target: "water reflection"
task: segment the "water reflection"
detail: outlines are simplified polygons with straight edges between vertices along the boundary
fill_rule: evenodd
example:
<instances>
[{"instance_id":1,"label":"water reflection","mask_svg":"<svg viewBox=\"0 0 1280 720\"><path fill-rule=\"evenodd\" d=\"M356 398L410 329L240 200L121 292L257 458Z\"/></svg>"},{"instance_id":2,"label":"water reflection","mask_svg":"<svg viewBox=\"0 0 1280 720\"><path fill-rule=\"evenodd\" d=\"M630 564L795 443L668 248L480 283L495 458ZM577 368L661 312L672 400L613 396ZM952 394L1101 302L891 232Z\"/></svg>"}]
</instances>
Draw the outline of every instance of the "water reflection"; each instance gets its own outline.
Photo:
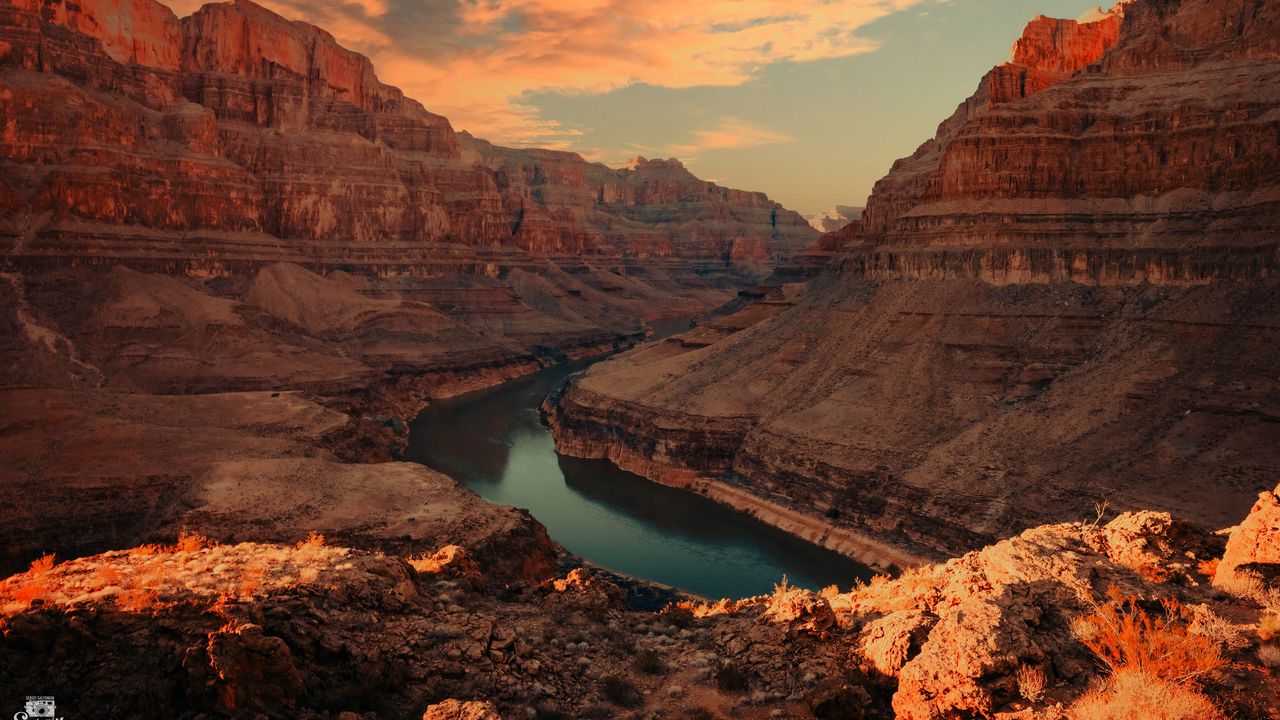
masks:
<instances>
[{"instance_id":1,"label":"water reflection","mask_svg":"<svg viewBox=\"0 0 1280 720\"><path fill-rule=\"evenodd\" d=\"M845 587L870 574L863 565L793 537L696 494L652 483L602 460L587 460L558 456L549 432L541 423L537 407L554 385L591 362L581 361L552 368L496 388L438 403L428 408L411 426L409 457L459 479L489 501L528 508L560 544L592 562L625 574L643 577L708 596L743 596L767 592L785 572L794 584L816 588L834 583Z\"/></svg>"}]
</instances>

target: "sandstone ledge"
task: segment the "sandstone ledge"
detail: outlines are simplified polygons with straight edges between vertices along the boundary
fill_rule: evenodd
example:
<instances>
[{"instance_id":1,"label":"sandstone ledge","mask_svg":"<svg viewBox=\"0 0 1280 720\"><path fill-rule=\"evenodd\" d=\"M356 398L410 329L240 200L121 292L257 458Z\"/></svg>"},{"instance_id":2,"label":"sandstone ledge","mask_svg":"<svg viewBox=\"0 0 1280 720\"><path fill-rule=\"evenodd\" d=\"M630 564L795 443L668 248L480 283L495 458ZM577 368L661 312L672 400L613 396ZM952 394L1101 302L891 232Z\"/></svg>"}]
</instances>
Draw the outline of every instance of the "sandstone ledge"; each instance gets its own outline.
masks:
<instances>
[{"instance_id":1,"label":"sandstone ledge","mask_svg":"<svg viewBox=\"0 0 1280 720\"><path fill-rule=\"evenodd\" d=\"M553 395L543 406L544 417L555 438L557 452L574 457L609 460L619 467L657 483L698 493L721 504L744 513L794 536L849 557L882 572L893 573L925 563L923 557L847 527L836 526L818 515L800 511L704 474L698 470L680 464L664 454L661 458L644 454L619 441L600 440L582 429L581 413L594 401L616 407L616 402L574 386L565 396ZM745 418L726 418L724 422L735 429L742 426ZM632 422L619 422L612 427L637 427ZM664 430L672 430L670 417L664 417Z\"/></svg>"}]
</instances>

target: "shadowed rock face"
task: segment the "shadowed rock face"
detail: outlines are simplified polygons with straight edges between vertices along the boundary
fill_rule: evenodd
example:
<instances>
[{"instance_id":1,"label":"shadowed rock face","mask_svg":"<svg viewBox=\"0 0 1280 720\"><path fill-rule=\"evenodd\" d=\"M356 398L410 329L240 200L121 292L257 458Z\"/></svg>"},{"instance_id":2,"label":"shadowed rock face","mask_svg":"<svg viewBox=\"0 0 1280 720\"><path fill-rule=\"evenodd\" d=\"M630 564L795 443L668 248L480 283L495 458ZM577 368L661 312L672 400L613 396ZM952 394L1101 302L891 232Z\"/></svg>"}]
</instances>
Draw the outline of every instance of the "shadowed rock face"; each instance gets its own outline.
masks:
<instances>
[{"instance_id":1,"label":"shadowed rock face","mask_svg":"<svg viewBox=\"0 0 1280 720\"><path fill-rule=\"evenodd\" d=\"M572 454L619 458L655 479L693 486L719 483L812 519L812 537L858 530L923 554L955 553L1039 522L1091 516L1094 501L1176 511L1203 522L1227 524L1243 513L1280 467L1276 430L1280 407L1276 269L1280 187L1280 2L1135 2L1088 23L1035 19L1015 47L1012 64L999 67L914 156L898 161L873 192L861 220L831 235L803 262L781 269L780 279L814 277L803 290L785 284L737 319L598 365L566 390L550 414L561 447Z\"/></svg>"}]
</instances>

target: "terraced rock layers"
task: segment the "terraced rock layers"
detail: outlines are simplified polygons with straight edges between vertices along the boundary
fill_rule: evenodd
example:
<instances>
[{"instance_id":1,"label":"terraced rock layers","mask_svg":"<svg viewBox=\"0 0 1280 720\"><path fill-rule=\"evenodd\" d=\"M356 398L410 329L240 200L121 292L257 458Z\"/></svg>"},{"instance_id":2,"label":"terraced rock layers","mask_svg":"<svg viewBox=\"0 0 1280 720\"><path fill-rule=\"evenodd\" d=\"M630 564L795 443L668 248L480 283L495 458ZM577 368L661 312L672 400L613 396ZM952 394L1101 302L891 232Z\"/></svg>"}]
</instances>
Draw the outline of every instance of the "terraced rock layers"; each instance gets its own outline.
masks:
<instances>
[{"instance_id":1,"label":"terraced rock layers","mask_svg":"<svg viewBox=\"0 0 1280 720\"><path fill-rule=\"evenodd\" d=\"M723 485L812 518L810 536L853 531L921 556L953 554L1042 522L1092 517L1094 503L1170 510L1215 525L1241 515L1280 468L1277 288L1280 182L1280 3L1137 0L1089 22L1033 20L1009 63L994 70L931 140L878 183L859 222L826 237L802 262L780 269L779 279L813 280L761 292L761 304L704 332L595 366L547 410L563 452L621 459L650 478Z\"/></svg>"}]
</instances>

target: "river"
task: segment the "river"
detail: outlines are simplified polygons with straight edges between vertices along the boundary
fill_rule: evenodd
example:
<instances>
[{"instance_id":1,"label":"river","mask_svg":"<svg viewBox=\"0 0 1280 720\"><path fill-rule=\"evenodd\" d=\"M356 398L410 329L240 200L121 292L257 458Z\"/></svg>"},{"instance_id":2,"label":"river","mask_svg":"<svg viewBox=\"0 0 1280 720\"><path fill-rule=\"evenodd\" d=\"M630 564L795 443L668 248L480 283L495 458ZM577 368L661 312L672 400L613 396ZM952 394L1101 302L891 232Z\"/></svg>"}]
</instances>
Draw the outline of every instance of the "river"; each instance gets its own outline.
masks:
<instances>
[{"instance_id":1,"label":"river","mask_svg":"<svg viewBox=\"0 0 1280 720\"><path fill-rule=\"evenodd\" d=\"M557 455L551 435L540 419L539 405L554 386L594 361L584 360L555 366L500 386L431 404L411 425L408 458L456 478L490 502L527 508L562 546L590 562L619 573L653 581L712 598L749 596L768 592L785 574L791 584L816 589L836 583L845 590L857 579L868 579L870 570L851 559L799 539L695 493L656 484L602 460L587 460Z\"/></svg>"}]
</instances>

